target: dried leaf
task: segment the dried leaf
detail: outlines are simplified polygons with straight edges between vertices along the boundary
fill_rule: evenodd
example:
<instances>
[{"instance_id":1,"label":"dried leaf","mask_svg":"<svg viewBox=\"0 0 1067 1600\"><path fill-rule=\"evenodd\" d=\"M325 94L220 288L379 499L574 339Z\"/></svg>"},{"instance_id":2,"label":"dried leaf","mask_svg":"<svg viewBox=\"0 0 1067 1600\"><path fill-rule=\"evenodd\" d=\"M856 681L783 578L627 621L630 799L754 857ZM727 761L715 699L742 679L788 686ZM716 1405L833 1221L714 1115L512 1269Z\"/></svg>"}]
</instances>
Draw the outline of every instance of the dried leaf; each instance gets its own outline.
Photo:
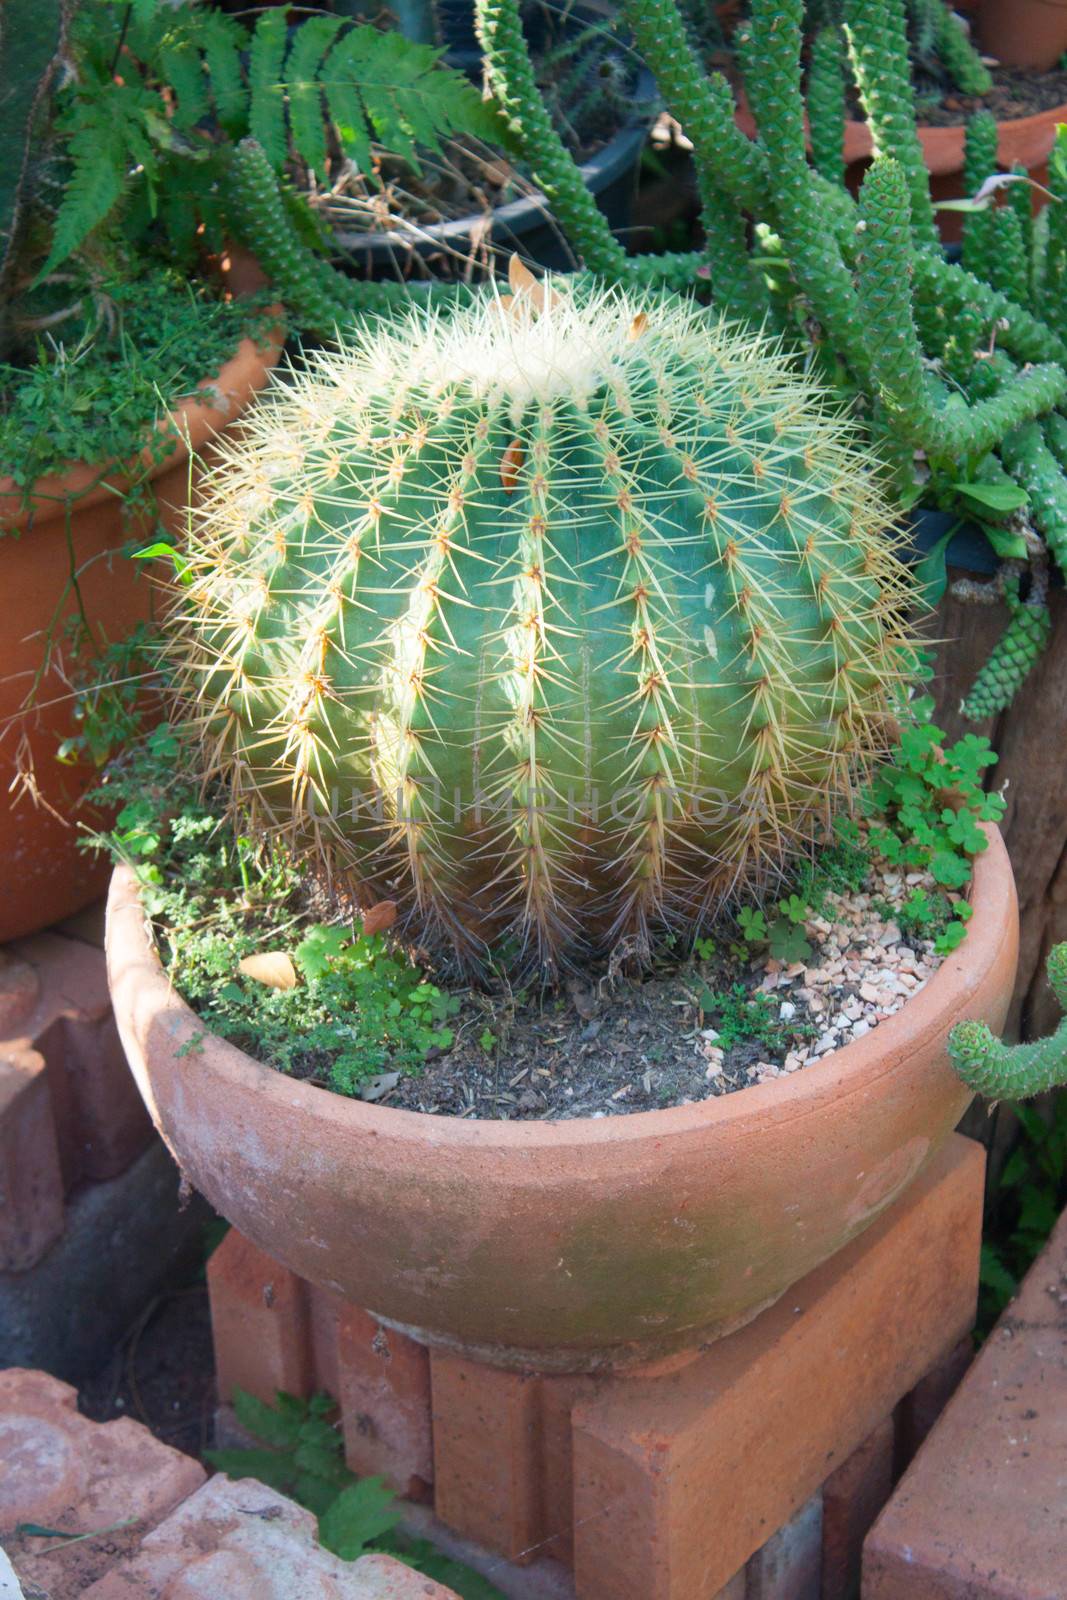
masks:
<instances>
[{"instance_id":1,"label":"dried leaf","mask_svg":"<svg viewBox=\"0 0 1067 1600\"><path fill-rule=\"evenodd\" d=\"M514 296L525 296L537 311L543 311L545 302L545 293L542 286L515 253L509 260L509 282Z\"/></svg>"},{"instance_id":2,"label":"dried leaf","mask_svg":"<svg viewBox=\"0 0 1067 1600\"><path fill-rule=\"evenodd\" d=\"M627 337L629 342L634 342L646 331L649 321L648 314L642 311L635 315L630 325Z\"/></svg>"},{"instance_id":3,"label":"dried leaf","mask_svg":"<svg viewBox=\"0 0 1067 1600\"><path fill-rule=\"evenodd\" d=\"M503 452L500 468L500 479L506 493L513 493L517 485L518 475L526 458L522 442L518 439L513 439Z\"/></svg>"},{"instance_id":4,"label":"dried leaf","mask_svg":"<svg viewBox=\"0 0 1067 1600\"><path fill-rule=\"evenodd\" d=\"M387 931L397 921L397 904L389 899L374 904L362 917L362 930L365 936L369 936Z\"/></svg>"},{"instance_id":5,"label":"dried leaf","mask_svg":"<svg viewBox=\"0 0 1067 1600\"><path fill-rule=\"evenodd\" d=\"M297 974L290 956L285 952L264 952L242 958L238 965L239 971L246 976L269 987L280 990L291 990L297 986Z\"/></svg>"}]
</instances>

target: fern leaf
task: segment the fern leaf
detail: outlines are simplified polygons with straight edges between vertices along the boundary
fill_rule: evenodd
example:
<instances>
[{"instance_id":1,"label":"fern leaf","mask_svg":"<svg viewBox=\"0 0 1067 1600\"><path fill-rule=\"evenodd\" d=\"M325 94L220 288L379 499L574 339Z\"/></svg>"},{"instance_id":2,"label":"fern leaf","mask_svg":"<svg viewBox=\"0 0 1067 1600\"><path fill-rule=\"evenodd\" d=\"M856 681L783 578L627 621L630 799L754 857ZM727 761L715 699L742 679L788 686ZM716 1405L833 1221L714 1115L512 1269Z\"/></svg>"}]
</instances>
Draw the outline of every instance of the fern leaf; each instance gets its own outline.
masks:
<instances>
[{"instance_id":1,"label":"fern leaf","mask_svg":"<svg viewBox=\"0 0 1067 1600\"><path fill-rule=\"evenodd\" d=\"M126 178L125 145L113 128L87 125L70 141L69 152L73 162L72 178L55 219L51 251L35 282L39 283L65 261L108 216L122 196Z\"/></svg>"},{"instance_id":2,"label":"fern leaf","mask_svg":"<svg viewBox=\"0 0 1067 1600\"><path fill-rule=\"evenodd\" d=\"M254 30L250 55L250 102L249 125L251 136L257 140L273 167L280 171L287 156L287 140L282 66L287 44L286 15L284 8L267 10L260 17Z\"/></svg>"},{"instance_id":3,"label":"fern leaf","mask_svg":"<svg viewBox=\"0 0 1067 1600\"><path fill-rule=\"evenodd\" d=\"M200 54L190 40L165 43L159 52L162 74L172 87L176 97L173 126L180 131L187 131L209 112L209 98Z\"/></svg>"},{"instance_id":4,"label":"fern leaf","mask_svg":"<svg viewBox=\"0 0 1067 1600\"><path fill-rule=\"evenodd\" d=\"M362 36L367 33L375 34L377 30L361 27L349 32L331 52L320 80L325 91L330 120L346 155L360 173L370 175L372 167L371 142L358 81L366 51Z\"/></svg>"},{"instance_id":5,"label":"fern leaf","mask_svg":"<svg viewBox=\"0 0 1067 1600\"><path fill-rule=\"evenodd\" d=\"M290 131L294 148L312 170L325 180L327 155L322 88L318 78L325 57L345 24L345 18L336 16L320 16L307 19L298 29L286 63L285 75L288 83Z\"/></svg>"},{"instance_id":6,"label":"fern leaf","mask_svg":"<svg viewBox=\"0 0 1067 1600\"><path fill-rule=\"evenodd\" d=\"M439 50L412 42L396 32L383 33L368 25L353 30L330 55L327 91L331 116L343 140L348 144L335 104L336 97L343 105L356 93L363 104L361 122L368 121L377 141L418 170L417 145L438 151L441 138L461 134L500 144L510 143L501 115L462 74L441 63ZM369 149L361 158L351 149L349 153L364 171L369 163Z\"/></svg>"},{"instance_id":7,"label":"fern leaf","mask_svg":"<svg viewBox=\"0 0 1067 1600\"><path fill-rule=\"evenodd\" d=\"M247 131L249 94L243 76L240 53L246 38L245 30L232 18L217 12L202 11L198 16L197 39L203 53L216 114L223 129L232 139L240 139Z\"/></svg>"}]
</instances>

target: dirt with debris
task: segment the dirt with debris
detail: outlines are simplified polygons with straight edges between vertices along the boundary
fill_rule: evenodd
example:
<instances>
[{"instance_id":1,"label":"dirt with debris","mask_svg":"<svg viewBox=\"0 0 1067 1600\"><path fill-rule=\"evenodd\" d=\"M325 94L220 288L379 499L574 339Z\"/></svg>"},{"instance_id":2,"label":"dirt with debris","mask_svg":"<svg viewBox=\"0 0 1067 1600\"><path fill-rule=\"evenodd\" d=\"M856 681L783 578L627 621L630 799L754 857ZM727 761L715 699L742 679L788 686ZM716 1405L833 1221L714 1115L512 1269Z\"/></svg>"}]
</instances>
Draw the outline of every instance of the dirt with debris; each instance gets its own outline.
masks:
<instances>
[{"instance_id":1,"label":"dirt with debris","mask_svg":"<svg viewBox=\"0 0 1067 1600\"><path fill-rule=\"evenodd\" d=\"M985 95L967 95L953 88L945 89L918 73L916 84L916 112L919 124L934 127L962 126L980 109L990 110L998 122L1015 121L1067 104L1067 70L1058 67L1045 72L1036 72L1025 68L994 66L990 68L993 81L993 88ZM849 114L856 120L866 120L858 96L852 96Z\"/></svg>"},{"instance_id":2,"label":"dirt with debris","mask_svg":"<svg viewBox=\"0 0 1067 1600\"><path fill-rule=\"evenodd\" d=\"M542 1120L611 1116L699 1101L795 1072L878 1026L917 993L941 963L931 941L904 937L896 922L882 913L903 902L916 887L938 892L929 875L882 869L873 871L863 893L827 894L824 910L834 919L810 917L803 927L813 953L789 964L763 954L748 960L717 952L710 959L656 968L644 978L606 977L553 994L518 1000L472 992L465 994L452 1050L431 1059L417 1075L404 1076L378 1103L426 1113L481 1119Z\"/></svg>"}]
</instances>

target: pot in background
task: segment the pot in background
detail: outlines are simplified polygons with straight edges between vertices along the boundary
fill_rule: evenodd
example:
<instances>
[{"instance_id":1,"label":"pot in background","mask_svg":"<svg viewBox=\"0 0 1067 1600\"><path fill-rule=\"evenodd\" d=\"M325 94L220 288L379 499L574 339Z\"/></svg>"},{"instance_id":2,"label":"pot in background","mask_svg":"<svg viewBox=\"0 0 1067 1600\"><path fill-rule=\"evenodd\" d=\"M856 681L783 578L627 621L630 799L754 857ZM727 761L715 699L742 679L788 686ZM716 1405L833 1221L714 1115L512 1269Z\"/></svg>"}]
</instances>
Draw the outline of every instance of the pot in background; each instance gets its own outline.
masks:
<instances>
[{"instance_id":1,"label":"pot in background","mask_svg":"<svg viewBox=\"0 0 1067 1600\"><path fill-rule=\"evenodd\" d=\"M151 615L153 589L146 570L122 553L126 544L151 538L159 523L179 538L190 499L190 457L237 418L266 380L280 353L282 333L277 329L266 347L246 337L216 376L203 379L159 426L177 432L176 448L147 474L159 512L124 513L123 494L152 461L149 446L127 463L73 463L63 474L37 481L28 505L12 479L0 479L0 663L0 943L26 936L75 913L105 892L108 874L106 859L79 850L80 822L94 822L80 802L98 776L89 764L62 765L56 758L60 742L75 732L69 683L53 664L37 684L34 709L24 710L27 695L44 661L46 635L61 641L65 625L79 614L79 600L97 643L118 641ZM37 804L19 790L18 771L29 764L41 798ZM77 594L70 578L78 572Z\"/></svg>"}]
</instances>

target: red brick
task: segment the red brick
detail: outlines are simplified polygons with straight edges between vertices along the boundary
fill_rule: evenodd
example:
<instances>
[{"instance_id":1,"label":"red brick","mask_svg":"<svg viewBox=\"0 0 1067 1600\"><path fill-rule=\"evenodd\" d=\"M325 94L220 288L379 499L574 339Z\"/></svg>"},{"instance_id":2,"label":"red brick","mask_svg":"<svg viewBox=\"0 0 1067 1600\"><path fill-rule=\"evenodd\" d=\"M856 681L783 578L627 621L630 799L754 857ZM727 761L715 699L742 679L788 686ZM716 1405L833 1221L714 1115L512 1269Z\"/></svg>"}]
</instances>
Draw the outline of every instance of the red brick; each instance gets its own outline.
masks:
<instances>
[{"instance_id":1,"label":"red brick","mask_svg":"<svg viewBox=\"0 0 1067 1600\"><path fill-rule=\"evenodd\" d=\"M742 1567L726 1585L714 1596L712 1600L747 1600L747 1577L746 1568Z\"/></svg>"},{"instance_id":2,"label":"red brick","mask_svg":"<svg viewBox=\"0 0 1067 1600\"><path fill-rule=\"evenodd\" d=\"M336 1393L341 1407L347 1464L357 1475L380 1474L398 1493L417 1500L428 1499L433 1478L433 1454L429 1354L426 1348L399 1332L384 1327L370 1315L354 1307L345 1307L340 1316L337 1347L339 1387Z\"/></svg>"},{"instance_id":3,"label":"red brick","mask_svg":"<svg viewBox=\"0 0 1067 1600\"><path fill-rule=\"evenodd\" d=\"M1007 1309L869 1535L864 1549L863 1600L1060 1600L1067 1589L1067 1213Z\"/></svg>"},{"instance_id":4,"label":"red brick","mask_svg":"<svg viewBox=\"0 0 1067 1600\"><path fill-rule=\"evenodd\" d=\"M0 1046L0 1271L22 1272L33 1266L62 1232L64 1216L64 1192L45 1065L40 1055L32 1049Z\"/></svg>"},{"instance_id":5,"label":"red brick","mask_svg":"<svg viewBox=\"0 0 1067 1600\"><path fill-rule=\"evenodd\" d=\"M219 1401L229 1403L238 1387L271 1404L278 1390L305 1397L314 1387L306 1284L294 1274L271 1259L236 1229L230 1229L209 1259L207 1268Z\"/></svg>"},{"instance_id":6,"label":"red brick","mask_svg":"<svg viewBox=\"0 0 1067 1600\"><path fill-rule=\"evenodd\" d=\"M99 1425L78 1414L74 1389L42 1373L11 1368L0 1376L0 1537L25 1587L36 1587L54 1600L72 1600L104 1573L118 1557L135 1548L144 1534L204 1481L203 1467L162 1443L131 1418ZM19 1522L31 1522L70 1533L94 1535L71 1546L58 1548L56 1539L14 1535Z\"/></svg>"},{"instance_id":7,"label":"red brick","mask_svg":"<svg viewBox=\"0 0 1067 1600\"><path fill-rule=\"evenodd\" d=\"M805 1279L748 1327L710 1347L705 1354L675 1375L613 1384L574 1409L575 1575L578 1600L685 1600L714 1593L818 1490L832 1459L842 1460L855 1451L946 1346L965 1334L974 1317L982 1203L983 1151L955 1135L908 1192L861 1237Z\"/></svg>"},{"instance_id":8,"label":"red brick","mask_svg":"<svg viewBox=\"0 0 1067 1600\"><path fill-rule=\"evenodd\" d=\"M35 969L27 962L16 959L0 946L0 1039L12 1038L32 1013L38 1002L40 991L40 985Z\"/></svg>"},{"instance_id":9,"label":"red brick","mask_svg":"<svg viewBox=\"0 0 1067 1600\"><path fill-rule=\"evenodd\" d=\"M318 1546L315 1516L252 1478L234 1481L220 1475L204 1485L143 1540L138 1555L112 1570L85 1593L85 1600L246 1600L456 1600L453 1592L387 1555L376 1554L348 1563Z\"/></svg>"},{"instance_id":10,"label":"red brick","mask_svg":"<svg viewBox=\"0 0 1067 1600\"><path fill-rule=\"evenodd\" d=\"M892 1492L894 1479L895 1429L893 1417L886 1417L859 1448L826 1479L823 1488L822 1600L853 1600L859 1590L863 1541Z\"/></svg>"},{"instance_id":11,"label":"red brick","mask_svg":"<svg viewBox=\"0 0 1067 1600\"><path fill-rule=\"evenodd\" d=\"M60 1198L81 1180L102 1181L121 1175L152 1139L151 1123L125 1059L111 1014L103 952L78 940L47 934L11 945L0 974L0 1058L19 1059L25 1073L31 1060L47 1091L47 1118L52 1124L50 1142L58 1159ZM33 1257L22 1251L18 1271L30 1267L57 1234L44 1226ZM22 1133L8 1134L8 1166L0 1168L0 1182L15 1196L15 1177L9 1149ZM38 1203L29 1196L13 1198L16 1208L31 1209ZM29 1161L19 1161L20 1182L28 1182ZM35 1112L36 1127L43 1127L46 1109L42 1104ZM6 1138L0 1121L0 1145Z\"/></svg>"},{"instance_id":12,"label":"red brick","mask_svg":"<svg viewBox=\"0 0 1067 1600\"><path fill-rule=\"evenodd\" d=\"M965 1376L976 1355L972 1336L968 1335L955 1344L948 1354L938 1361L902 1401L898 1409L896 1473L899 1477L911 1462Z\"/></svg>"},{"instance_id":13,"label":"red brick","mask_svg":"<svg viewBox=\"0 0 1067 1600\"><path fill-rule=\"evenodd\" d=\"M434 1504L437 1516L457 1532L514 1561L527 1561L543 1539L540 1451L539 1381L535 1376L485 1367L434 1349L430 1356L433 1416Z\"/></svg>"}]
</instances>

